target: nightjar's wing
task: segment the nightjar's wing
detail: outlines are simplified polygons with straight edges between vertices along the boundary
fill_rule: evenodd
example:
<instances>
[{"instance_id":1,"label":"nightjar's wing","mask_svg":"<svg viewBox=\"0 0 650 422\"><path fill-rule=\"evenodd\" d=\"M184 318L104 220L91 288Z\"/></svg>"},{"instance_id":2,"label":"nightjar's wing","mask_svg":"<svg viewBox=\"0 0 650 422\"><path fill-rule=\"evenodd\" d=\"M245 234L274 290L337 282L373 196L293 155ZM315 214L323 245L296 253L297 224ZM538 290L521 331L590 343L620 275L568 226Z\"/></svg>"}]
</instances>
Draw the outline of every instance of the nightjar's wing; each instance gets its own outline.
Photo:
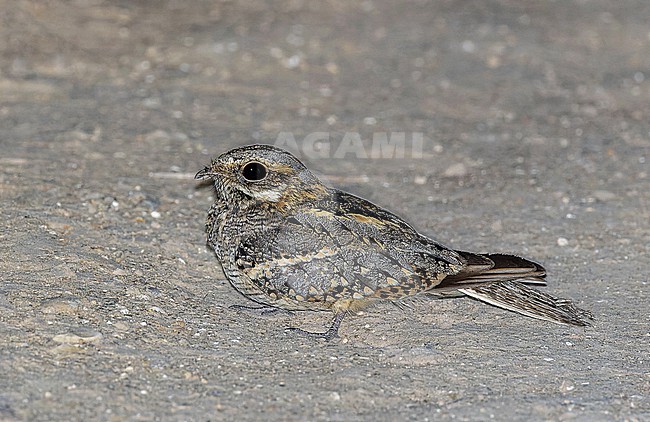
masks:
<instances>
[{"instance_id":1,"label":"nightjar's wing","mask_svg":"<svg viewBox=\"0 0 650 422\"><path fill-rule=\"evenodd\" d=\"M243 240L235 262L241 271L272 300L280 306L291 309L319 309L340 308L343 302L349 307L354 300L398 299L428 290L448 275L458 273L464 266L464 260L456 253L419 234L403 220L367 201L347 193L334 191L331 197L284 217L281 224Z\"/></svg>"},{"instance_id":2,"label":"nightjar's wing","mask_svg":"<svg viewBox=\"0 0 650 422\"><path fill-rule=\"evenodd\" d=\"M428 293L434 296L444 297L463 296L460 290L496 282L515 280L530 285L545 286L546 271L540 264L514 255L500 254L478 254L462 251L456 251L465 261L466 265L461 271L446 278Z\"/></svg>"}]
</instances>

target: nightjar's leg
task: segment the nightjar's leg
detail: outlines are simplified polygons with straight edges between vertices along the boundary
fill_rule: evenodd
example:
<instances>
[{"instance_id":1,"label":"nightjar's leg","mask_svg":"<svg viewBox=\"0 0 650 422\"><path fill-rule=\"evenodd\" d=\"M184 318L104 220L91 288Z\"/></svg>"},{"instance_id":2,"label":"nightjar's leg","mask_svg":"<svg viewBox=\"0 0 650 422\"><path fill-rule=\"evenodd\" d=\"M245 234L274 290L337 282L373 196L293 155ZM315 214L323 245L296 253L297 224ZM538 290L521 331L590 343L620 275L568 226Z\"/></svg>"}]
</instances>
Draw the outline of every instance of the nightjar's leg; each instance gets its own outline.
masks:
<instances>
[{"instance_id":1,"label":"nightjar's leg","mask_svg":"<svg viewBox=\"0 0 650 422\"><path fill-rule=\"evenodd\" d=\"M287 328L286 330L310 337L321 338L329 341L330 340L338 336L338 331L342 321L347 313L345 312L340 312L335 314L334 318L330 327L327 331L323 332L310 332L299 328L291 327Z\"/></svg>"},{"instance_id":2,"label":"nightjar's leg","mask_svg":"<svg viewBox=\"0 0 650 422\"><path fill-rule=\"evenodd\" d=\"M283 313L293 315L293 313L287 310L271 306L264 306L266 305L258 306L234 305L230 305L229 308L247 312L257 315L262 316L267 316L272 315L278 313Z\"/></svg>"}]
</instances>

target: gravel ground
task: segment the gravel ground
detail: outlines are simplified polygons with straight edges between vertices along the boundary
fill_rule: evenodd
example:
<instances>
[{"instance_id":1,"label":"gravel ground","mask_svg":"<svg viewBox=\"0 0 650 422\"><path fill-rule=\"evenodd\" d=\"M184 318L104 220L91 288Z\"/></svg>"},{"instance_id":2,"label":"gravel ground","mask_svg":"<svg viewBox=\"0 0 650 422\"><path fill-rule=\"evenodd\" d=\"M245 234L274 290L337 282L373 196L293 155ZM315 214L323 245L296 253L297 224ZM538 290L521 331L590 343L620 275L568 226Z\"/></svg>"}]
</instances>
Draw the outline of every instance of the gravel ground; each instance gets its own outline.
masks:
<instances>
[{"instance_id":1,"label":"gravel ground","mask_svg":"<svg viewBox=\"0 0 650 422\"><path fill-rule=\"evenodd\" d=\"M569 420L573 421L650 420L649 228L650 74L650 4L643 0L616 3L602 0L549 2L499 0L426 2L348 1L211 2L30 1L0 0L0 272L0 420ZM436 239L462 250L515 252L542 261L550 271L548 292L572 299L595 314L595 325L585 329L539 322L469 300L417 301L406 307L380 306L344 320L340 339L328 343L285 333L287 325L319 330L330 321L327 314L256 316L228 307L249 302L228 285L213 254L206 248L203 224L214 193L192 178L212 157L232 147L256 142L292 145L293 140L310 167L331 184L350 191L393 210ZM373 151L384 134L405 133L404 149ZM311 154L310 141L317 137L329 140L330 153Z\"/></svg>"}]
</instances>

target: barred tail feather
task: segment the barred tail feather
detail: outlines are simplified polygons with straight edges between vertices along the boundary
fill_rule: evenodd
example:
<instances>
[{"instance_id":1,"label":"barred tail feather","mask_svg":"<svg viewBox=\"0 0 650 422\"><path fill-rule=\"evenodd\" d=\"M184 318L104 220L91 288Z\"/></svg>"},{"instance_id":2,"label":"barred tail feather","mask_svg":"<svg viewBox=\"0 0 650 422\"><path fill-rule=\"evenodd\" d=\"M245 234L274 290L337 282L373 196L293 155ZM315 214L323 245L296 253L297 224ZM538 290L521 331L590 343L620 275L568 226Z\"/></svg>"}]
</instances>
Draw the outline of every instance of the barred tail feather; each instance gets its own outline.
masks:
<instances>
[{"instance_id":1,"label":"barred tail feather","mask_svg":"<svg viewBox=\"0 0 650 422\"><path fill-rule=\"evenodd\" d=\"M437 285L427 292L428 295L440 298L454 297L465 295L487 303L531 317L561 324L567 324L579 326L588 326L592 317L590 313L577 307L569 300L557 298L527 286L545 286L546 271L540 264L518 256L503 254L477 254L461 251L457 251L466 262L466 267L458 273L446 277Z\"/></svg>"},{"instance_id":2,"label":"barred tail feather","mask_svg":"<svg viewBox=\"0 0 650 422\"><path fill-rule=\"evenodd\" d=\"M586 326L591 325L590 321L593 317L591 313L576 306L569 300L554 297L550 295L528 287L521 282L509 280L501 282L491 283L458 289L461 293L481 301L534 318L561 324L566 324L578 326Z\"/></svg>"}]
</instances>

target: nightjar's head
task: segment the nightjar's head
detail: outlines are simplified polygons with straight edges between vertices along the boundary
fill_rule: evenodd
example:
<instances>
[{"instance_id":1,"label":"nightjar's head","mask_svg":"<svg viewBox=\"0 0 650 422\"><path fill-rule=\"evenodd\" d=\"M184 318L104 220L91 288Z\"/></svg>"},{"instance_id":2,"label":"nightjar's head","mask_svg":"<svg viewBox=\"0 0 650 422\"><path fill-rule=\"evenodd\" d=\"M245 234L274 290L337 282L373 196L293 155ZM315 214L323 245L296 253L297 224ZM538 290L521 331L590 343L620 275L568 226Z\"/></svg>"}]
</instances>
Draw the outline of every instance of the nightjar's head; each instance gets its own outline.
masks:
<instances>
[{"instance_id":1,"label":"nightjar's head","mask_svg":"<svg viewBox=\"0 0 650 422\"><path fill-rule=\"evenodd\" d=\"M276 204L282 209L326 194L327 190L315 176L295 157L291 153L276 147L268 145L250 145L228 151L212 161L211 165L198 172L194 178L199 179L213 179L218 196L228 204L247 202Z\"/></svg>"}]
</instances>

